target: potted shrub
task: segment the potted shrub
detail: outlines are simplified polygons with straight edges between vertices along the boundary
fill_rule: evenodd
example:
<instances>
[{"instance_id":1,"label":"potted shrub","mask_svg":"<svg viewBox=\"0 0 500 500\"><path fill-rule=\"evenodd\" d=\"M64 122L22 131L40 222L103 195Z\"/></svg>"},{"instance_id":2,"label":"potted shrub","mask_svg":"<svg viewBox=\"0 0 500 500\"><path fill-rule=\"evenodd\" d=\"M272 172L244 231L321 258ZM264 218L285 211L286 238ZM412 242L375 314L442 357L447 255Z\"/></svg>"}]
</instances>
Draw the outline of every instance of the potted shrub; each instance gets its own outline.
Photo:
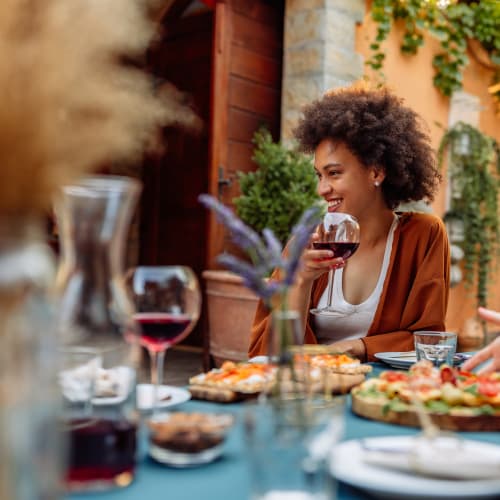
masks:
<instances>
[{"instance_id":1,"label":"potted shrub","mask_svg":"<svg viewBox=\"0 0 500 500\"><path fill-rule=\"evenodd\" d=\"M260 129L255 134L253 140L255 147L253 159L258 167L255 171L247 173L239 173L238 178L241 194L233 200L237 214L244 223L261 233L264 228L270 228L284 244L287 240L291 229L305 210L320 200L316 193L316 179L310 158L292 149L288 149L281 144L273 142L271 135L266 129ZM217 366L224 360L240 361L246 359L250 332L258 300L254 294L243 286L241 278L227 271L209 270L202 273L206 283L210 353Z\"/></svg>"}]
</instances>

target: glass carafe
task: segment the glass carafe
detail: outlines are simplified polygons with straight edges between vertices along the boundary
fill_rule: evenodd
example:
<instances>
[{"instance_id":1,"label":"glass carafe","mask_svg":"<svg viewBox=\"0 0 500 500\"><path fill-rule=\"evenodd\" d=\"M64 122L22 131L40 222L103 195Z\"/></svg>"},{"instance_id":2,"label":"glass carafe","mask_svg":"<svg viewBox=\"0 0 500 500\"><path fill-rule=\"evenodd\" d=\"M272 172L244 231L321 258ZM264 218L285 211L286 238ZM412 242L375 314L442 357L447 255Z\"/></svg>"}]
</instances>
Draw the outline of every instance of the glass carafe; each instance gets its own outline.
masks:
<instances>
[{"instance_id":1,"label":"glass carafe","mask_svg":"<svg viewBox=\"0 0 500 500\"><path fill-rule=\"evenodd\" d=\"M140 357L136 326L132 320L133 308L123 284L123 259L130 218L140 190L139 182L126 177L94 176L83 179L79 184L65 186L56 206L57 221L60 229L62 258L57 276L57 289L60 300L58 325L61 361L59 379L63 403L63 427L68 438L66 485L70 491L103 489L127 486L133 480L136 457L137 414L135 407L135 373Z\"/></svg>"}]
</instances>

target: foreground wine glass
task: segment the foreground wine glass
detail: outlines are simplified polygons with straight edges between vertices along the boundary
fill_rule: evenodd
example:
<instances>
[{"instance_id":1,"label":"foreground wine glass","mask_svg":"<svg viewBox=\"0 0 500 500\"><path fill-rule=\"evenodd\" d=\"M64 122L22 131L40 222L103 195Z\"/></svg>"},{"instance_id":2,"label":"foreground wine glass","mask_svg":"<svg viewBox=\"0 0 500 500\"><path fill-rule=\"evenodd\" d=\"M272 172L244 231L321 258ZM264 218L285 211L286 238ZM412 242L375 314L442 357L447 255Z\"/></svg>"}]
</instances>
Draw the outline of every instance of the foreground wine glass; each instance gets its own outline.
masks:
<instances>
[{"instance_id":1,"label":"foreground wine glass","mask_svg":"<svg viewBox=\"0 0 500 500\"><path fill-rule=\"evenodd\" d=\"M346 213L333 213L327 212L324 217L323 222L318 228L319 239L313 242L313 248L319 250L331 250L336 258L341 257L345 260L352 256L359 246L360 238L360 228L356 218ZM330 268L328 282L327 303L326 307L311 309L311 313L316 315L329 314L333 315L336 314L332 306L332 299L334 270Z\"/></svg>"},{"instance_id":2,"label":"foreground wine glass","mask_svg":"<svg viewBox=\"0 0 500 500\"><path fill-rule=\"evenodd\" d=\"M199 318L201 305L201 296L198 281L194 273L190 268L182 266L139 266L128 271L126 280L136 308L134 319L141 326L140 337L140 344L147 349L151 360L151 379L153 386L153 400L152 404L153 416L157 413L159 388L163 381L164 358L167 349L183 340L192 330Z\"/></svg>"}]
</instances>

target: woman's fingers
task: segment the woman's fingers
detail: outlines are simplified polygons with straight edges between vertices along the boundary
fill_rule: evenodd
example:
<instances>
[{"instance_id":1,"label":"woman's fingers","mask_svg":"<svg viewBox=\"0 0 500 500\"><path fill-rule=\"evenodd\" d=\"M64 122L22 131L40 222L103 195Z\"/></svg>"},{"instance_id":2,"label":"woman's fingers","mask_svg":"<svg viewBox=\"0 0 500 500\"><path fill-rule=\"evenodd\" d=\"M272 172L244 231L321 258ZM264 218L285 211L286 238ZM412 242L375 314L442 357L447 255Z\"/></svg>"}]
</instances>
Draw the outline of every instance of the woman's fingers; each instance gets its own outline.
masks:
<instances>
[{"instance_id":1,"label":"woman's fingers","mask_svg":"<svg viewBox=\"0 0 500 500\"><path fill-rule=\"evenodd\" d=\"M487 321L492 322L500 326L500 313L486 308L480 307L478 309L478 313L481 318Z\"/></svg>"},{"instance_id":2,"label":"woman's fingers","mask_svg":"<svg viewBox=\"0 0 500 500\"><path fill-rule=\"evenodd\" d=\"M469 371L485 361L487 361L492 356L492 352L491 346L488 346L479 351L473 356L468 360L462 364L461 368L466 371Z\"/></svg>"}]
</instances>

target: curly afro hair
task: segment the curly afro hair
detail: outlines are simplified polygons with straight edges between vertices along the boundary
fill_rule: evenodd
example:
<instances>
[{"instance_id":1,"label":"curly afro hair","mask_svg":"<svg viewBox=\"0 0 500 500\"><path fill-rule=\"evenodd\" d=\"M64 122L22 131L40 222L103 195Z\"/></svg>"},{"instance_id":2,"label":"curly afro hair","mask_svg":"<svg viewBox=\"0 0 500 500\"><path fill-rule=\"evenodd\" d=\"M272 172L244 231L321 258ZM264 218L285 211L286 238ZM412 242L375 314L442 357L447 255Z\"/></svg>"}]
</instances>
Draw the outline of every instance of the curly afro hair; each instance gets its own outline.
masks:
<instances>
[{"instance_id":1,"label":"curly afro hair","mask_svg":"<svg viewBox=\"0 0 500 500\"><path fill-rule=\"evenodd\" d=\"M294 132L302 151L312 153L322 140L329 138L336 142L343 142L364 166L376 166L382 168L386 174L382 187L384 198L388 206L393 209L403 202L424 200L432 201L441 180L441 176L436 166L435 152L431 146L429 137L424 130L423 122L417 113L404 105L402 100L385 88L370 91L360 83L350 87L332 91L304 108L303 116Z\"/></svg>"}]
</instances>

